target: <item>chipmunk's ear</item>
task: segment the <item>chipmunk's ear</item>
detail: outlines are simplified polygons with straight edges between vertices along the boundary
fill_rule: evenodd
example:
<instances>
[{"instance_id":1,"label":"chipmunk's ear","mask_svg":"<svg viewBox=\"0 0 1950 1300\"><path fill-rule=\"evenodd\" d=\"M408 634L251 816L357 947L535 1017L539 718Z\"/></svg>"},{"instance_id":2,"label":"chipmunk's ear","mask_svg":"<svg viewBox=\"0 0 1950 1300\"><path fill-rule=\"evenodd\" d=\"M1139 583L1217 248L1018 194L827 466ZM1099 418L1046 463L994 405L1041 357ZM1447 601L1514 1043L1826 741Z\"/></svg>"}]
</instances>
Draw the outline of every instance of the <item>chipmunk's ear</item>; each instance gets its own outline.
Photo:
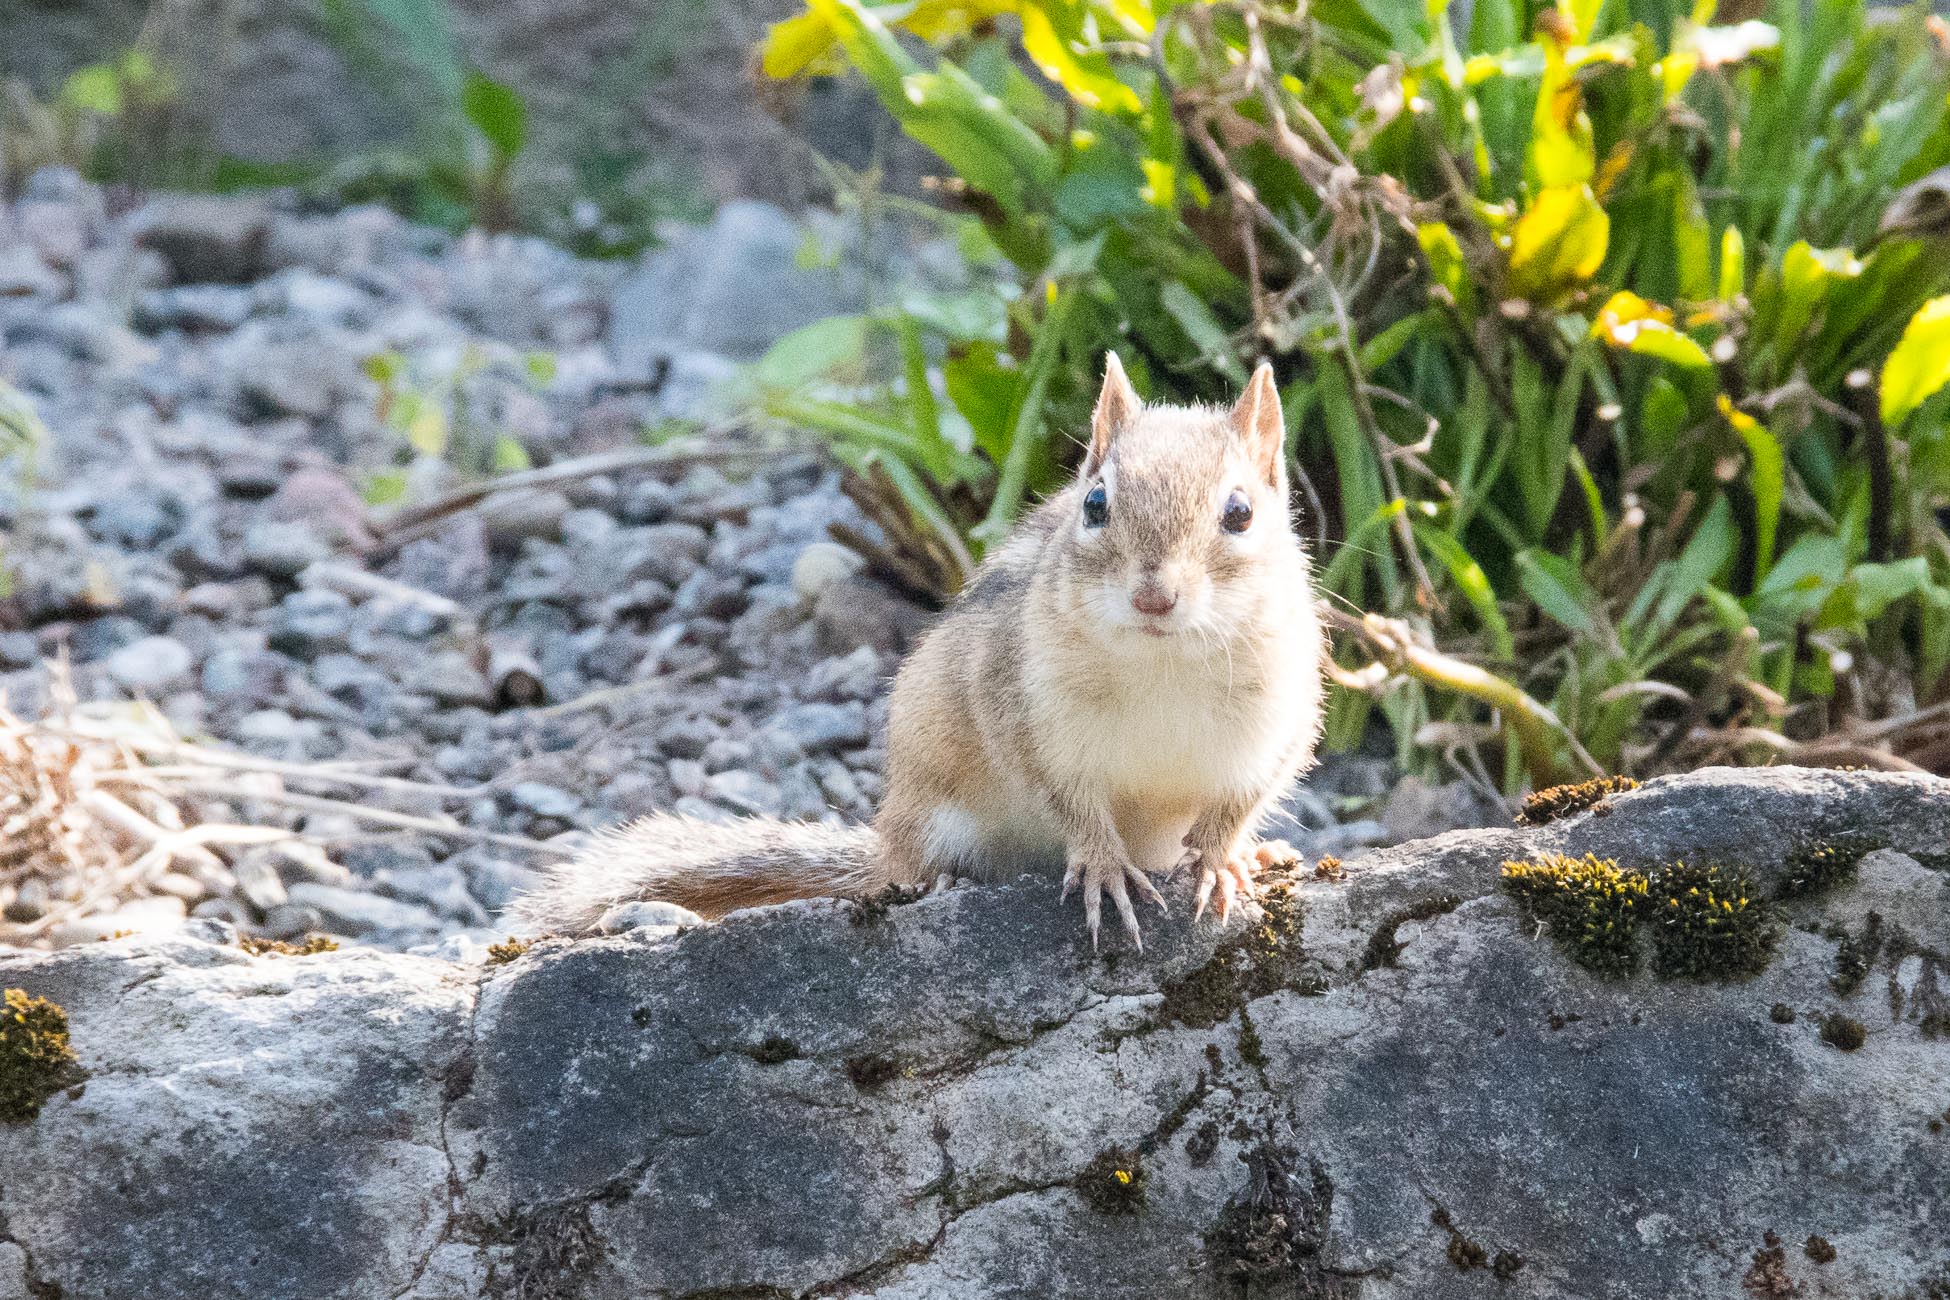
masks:
<instances>
[{"instance_id":1,"label":"chipmunk's ear","mask_svg":"<svg viewBox=\"0 0 1950 1300\"><path fill-rule=\"evenodd\" d=\"M1252 463L1267 484L1285 490L1285 459L1284 455L1285 423L1280 399L1271 363L1261 361L1228 418L1231 427L1242 443Z\"/></svg>"},{"instance_id":2,"label":"chipmunk's ear","mask_svg":"<svg viewBox=\"0 0 1950 1300\"><path fill-rule=\"evenodd\" d=\"M1084 464L1083 475L1087 477L1101 467L1108 453L1112 439L1135 419L1142 408L1141 400L1129 381L1116 351L1105 353L1105 376L1093 414L1091 443Z\"/></svg>"}]
</instances>

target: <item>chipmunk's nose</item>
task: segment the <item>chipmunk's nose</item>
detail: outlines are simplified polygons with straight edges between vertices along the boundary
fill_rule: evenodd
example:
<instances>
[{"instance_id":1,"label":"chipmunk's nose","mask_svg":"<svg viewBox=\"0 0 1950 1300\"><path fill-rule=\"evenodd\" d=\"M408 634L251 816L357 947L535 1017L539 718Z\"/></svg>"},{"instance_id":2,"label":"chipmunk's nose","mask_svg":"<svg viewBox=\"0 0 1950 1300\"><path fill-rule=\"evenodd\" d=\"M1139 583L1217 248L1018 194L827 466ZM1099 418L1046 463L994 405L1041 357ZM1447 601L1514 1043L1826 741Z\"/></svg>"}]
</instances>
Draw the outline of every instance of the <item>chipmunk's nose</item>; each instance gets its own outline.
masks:
<instances>
[{"instance_id":1,"label":"chipmunk's nose","mask_svg":"<svg viewBox=\"0 0 1950 1300\"><path fill-rule=\"evenodd\" d=\"M1154 580L1147 580L1135 589L1131 598L1133 607L1142 614L1155 617L1169 614L1176 605L1177 594Z\"/></svg>"}]
</instances>

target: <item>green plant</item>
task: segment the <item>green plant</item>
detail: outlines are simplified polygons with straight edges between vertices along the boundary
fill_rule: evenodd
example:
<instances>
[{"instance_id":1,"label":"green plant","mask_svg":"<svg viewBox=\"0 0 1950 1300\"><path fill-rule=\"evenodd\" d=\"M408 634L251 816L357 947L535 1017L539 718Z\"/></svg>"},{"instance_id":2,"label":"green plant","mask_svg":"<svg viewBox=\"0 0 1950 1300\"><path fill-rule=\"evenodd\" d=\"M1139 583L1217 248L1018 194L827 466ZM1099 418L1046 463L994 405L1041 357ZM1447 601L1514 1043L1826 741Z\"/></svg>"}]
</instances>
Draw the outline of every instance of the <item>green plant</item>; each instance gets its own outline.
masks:
<instances>
[{"instance_id":1,"label":"green plant","mask_svg":"<svg viewBox=\"0 0 1950 1300\"><path fill-rule=\"evenodd\" d=\"M39 98L23 80L11 78L0 84L0 184L20 180L42 166L67 166L94 180L115 181L144 187L201 185L209 177L208 126L171 58L161 53L149 24L142 39L112 59L82 67L66 77L50 97Z\"/></svg>"},{"instance_id":2,"label":"green plant","mask_svg":"<svg viewBox=\"0 0 1950 1300\"><path fill-rule=\"evenodd\" d=\"M492 231L513 229L518 218L514 172L528 140L527 103L516 90L473 67L462 54L446 0L323 0L327 29L353 69L412 126L406 147L357 155L324 171L315 182L347 197L381 199L419 220L455 228L473 225Z\"/></svg>"},{"instance_id":3,"label":"green plant","mask_svg":"<svg viewBox=\"0 0 1950 1300\"><path fill-rule=\"evenodd\" d=\"M479 344L469 344L452 364L443 368L423 362L417 364L395 350L372 355L363 363L363 372L377 386L376 412L381 423L400 437L399 457L443 459L467 477L529 469L528 453L510 431L494 422L492 412L480 410L474 381L494 369L508 374L518 363L520 380L533 389L545 388L555 377L555 358L550 352L527 352L517 360L498 356ZM373 477L366 494L371 504L384 505L399 501L409 488L404 470L388 470Z\"/></svg>"},{"instance_id":4,"label":"green plant","mask_svg":"<svg viewBox=\"0 0 1950 1300\"><path fill-rule=\"evenodd\" d=\"M1071 458L1061 434L1081 428L1105 348L1117 347L1143 392L1164 400L1222 400L1259 355L1280 360L1305 525L1321 544L1326 591L1388 620L1357 636L1384 668L1336 698L1329 739L1351 742L1379 707L1406 755L1421 735L1476 753L1502 729L1501 782L1782 757L1950 766L1950 730L1916 708L1950 691L1950 545L1934 511L1950 497L1950 269L1937 168L1950 164L1945 45L1921 10L1872 12L1856 0L1767 0L1761 17L1715 25L1710 1L1479 0L1462 32L1443 6L1400 1L1174 0L810 0L771 32L763 63L773 77L859 73L903 127L953 172L940 189L966 216L966 239L1007 264L988 317L944 323L903 302L870 323L904 358L893 382L839 384L816 410L779 409L885 466L907 508L979 554Z\"/></svg>"},{"instance_id":5,"label":"green plant","mask_svg":"<svg viewBox=\"0 0 1950 1300\"><path fill-rule=\"evenodd\" d=\"M47 1098L80 1080L78 1061L70 1043L67 1013L61 1006L17 988L9 988L0 999L0 1123L20 1123L34 1120Z\"/></svg>"}]
</instances>

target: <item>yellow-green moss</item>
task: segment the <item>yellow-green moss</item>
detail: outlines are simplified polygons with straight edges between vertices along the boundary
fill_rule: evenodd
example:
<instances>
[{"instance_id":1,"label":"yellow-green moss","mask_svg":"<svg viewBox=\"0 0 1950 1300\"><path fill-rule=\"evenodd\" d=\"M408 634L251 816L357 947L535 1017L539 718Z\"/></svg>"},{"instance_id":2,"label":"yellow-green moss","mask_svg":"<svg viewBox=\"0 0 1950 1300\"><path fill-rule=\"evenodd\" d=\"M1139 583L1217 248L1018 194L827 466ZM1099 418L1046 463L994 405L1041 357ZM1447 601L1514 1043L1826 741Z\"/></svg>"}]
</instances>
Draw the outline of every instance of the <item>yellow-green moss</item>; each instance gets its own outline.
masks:
<instances>
[{"instance_id":1,"label":"yellow-green moss","mask_svg":"<svg viewBox=\"0 0 1950 1300\"><path fill-rule=\"evenodd\" d=\"M1864 853L1858 850L1849 850L1828 841L1817 841L1790 854L1784 864L1777 896L1782 899L1802 898L1825 893L1852 877Z\"/></svg>"},{"instance_id":2,"label":"yellow-green moss","mask_svg":"<svg viewBox=\"0 0 1950 1300\"><path fill-rule=\"evenodd\" d=\"M61 1006L17 988L4 990L4 1002L0 1004L0 1122L19 1123L34 1120L47 1098L80 1080L80 1070L70 1042L67 1013Z\"/></svg>"},{"instance_id":3,"label":"yellow-green moss","mask_svg":"<svg viewBox=\"0 0 1950 1300\"><path fill-rule=\"evenodd\" d=\"M488 945L486 963L490 965L506 964L514 961L527 952L532 946L532 941L511 937L504 941Z\"/></svg>"},{"instance_id":4,"label":"yellow-green moss","mask_svg":"<svg viewBox=\"0 0 1950 1300\"><path fill-rule=\"evenodd\" d=\"M1100 1213L1117 1215L1134 1214L1143 1206L1146 1193L1147 1178L1139 1152L1124 1148L1111 1148L1097 1155L1077 1178L1076 1186L1086 1203Z\"/></svg>"},{"instance_id":5,"label":"yellow-green moss","mask_svg":"<svg viewBox=\"0 0 1950 1300\"><path fill-rule=\"evenodd\" d=\"M1655 974L1664 979L1741 979L1763 970L1780 938L1780 925L1772 909L1759 899L1753 883L1741 870L1676 862L1645 872L1619 867L1615 860L1554 855L1537 861L1504 863L1502 884L1575 962L1606 978L1628 978L1638 967L1640 928L1650 930Z\"/></svg>"},{"instance_id":6,"label":"yellow-green moss","mask_svg":"<svg viewBox=\"0 0 1950 1300\"><path fill-rule=\"evenodd\" d=\"M1583 967L1607 978L1629 977L1637 968L1636 930L1648 903L1648 881L1642 873L1620 869L1615 860L1586 855L1582 860L1556 854L1538 861L1503 863L1502 882L1534 922L1542 924L1566 954Z\"/></svg>"},{"instance_id":7,"label":"yellow-green moss","mask_svg":"<svg viewBox=\"0 0 1950 1300\"><path fill-rule=\"evenodd\" d=\"M1651 917L1655 973L1665 979L1743 979L1764 970L1781 936L1781 927L1771 908L1758 898L1755 884L1739 870L1677 862L1656 869L1651 880Z\"/></svg>"},{"instance_id":8,"label":"yellow-green moss","mask_svg":"<svg viewBox=\"0 0 1950 1300\"><path fill-rule=\"evenodd\" d=\"M1587 810L1597 810L1609 796L1637 789L1639 784L1629 777L1614 776L1590 780L1580 783L1551 787L1527 796L1517 817L1518 824L1535 827Z\"/></svg>"},{"instance_id":9,"label":"yellow-green moss","mask_svg":"<svg viewBox=\"0 0 1950 1300\"><path fill-rule=\"evenodd\" d=\"M339 946L337 941L321 934L309 934L299 943L249 936L239 939L239 947L252 956L303 956L316 955L337 950Z\"/></svg>"}]
</instances>

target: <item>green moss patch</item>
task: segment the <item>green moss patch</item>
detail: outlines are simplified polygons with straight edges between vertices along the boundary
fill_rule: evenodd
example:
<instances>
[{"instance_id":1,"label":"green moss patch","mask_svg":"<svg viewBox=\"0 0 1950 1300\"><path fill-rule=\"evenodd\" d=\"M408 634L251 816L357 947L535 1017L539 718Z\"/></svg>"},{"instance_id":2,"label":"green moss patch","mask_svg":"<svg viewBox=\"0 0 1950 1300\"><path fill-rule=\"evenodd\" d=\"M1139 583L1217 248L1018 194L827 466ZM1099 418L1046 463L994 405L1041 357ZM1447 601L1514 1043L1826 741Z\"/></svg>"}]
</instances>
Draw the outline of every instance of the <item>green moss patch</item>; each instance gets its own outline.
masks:
<instances>
[{"instance_id":1,"label":"green moss patch","mask_svg":"<svg viewBox=\"0 0 1950 1300\"><path fill-rule=\"evenodd\" d=\"M1224 941L1208 961L1184 975L1162 984L1161 1020L1201 1029L1227 1020L1244 1003L1287 987L1315 996L1326 991L1325 974L1303 949L1304 905L1291 877L1266 881L1257 900L1261 914L1240 933Z\"/></svg>"},{"instance_id":2,"label":"green moss patch","mask_svg":"<svg viewBox=\"0 0 1950 1300\"><path fill-rule=\"evenodd\" d=\"M1245 1156L1249 1180L1244 1194L1231 1200L1205 1235L1206 1252L1222 1278L1251 1295L1274 1294L1329 1298L1352 1296L1354 1284L1323 1269L1319 1259L1329 1228L1336 1187L1319 1161L1308 1161L1304 1169L1296 1152L1263 1141Z\"/></svg>"},{"instance_id":3,"label":"green moss patch","mask_svg":"<svg viewBox=\"0 0 1950 1300\"><path fill-rule=\"evenodd\" d=\"M1649 883L1642 873L1622 870L1614 860L1587 855L1581 859L1557 855L1532 862L1504 862L1501 876L1504 888L1516 899L1533 922L1544 926L1566 955L1582 967L1607 978L1623 978L1635 973L1638 959L1636 933L1639 920L1648 907Z\"/></svg>"},{"instance_id":4,"label":"green moss patch","mask_svg":"<svg viewBox=\"0 0 1950 1300\"><path fill-rule=\"evenodd\" d=\"M1557 854L1537 861L1504 863L1501 882L1534 923L1543 925L1563 951L1580 965L1606 978L1627 978L1638 970L1640 930L1650 932L1654 973L1665 979L1743 979L1764 969L1779 941L1782 929L1773 909L1761 901L1750 877L1736 869L1676 862L1643 873L1591 855L1578 859Z\"/></svg>"},{"instance_id":5,"label":"green moss patch","mask_svg":"<svg viewBox=\"0 0 1950 1300\"><path fill-rule=\"evenodd\" d=\"M83 1076L70 1042L68 1016L62 1007L45 999L29 995L24 989L12 988L4 991L4 1003L0 1003L0 1123L22 1123L34 1120L48 1097L80 1081Z\"/></svg>"},{"instance_id":6,"label":"green moss patch","mask_svg":"<svg viewBox=\"0 0 1950 1300\"><path fill-rule=\"evenodd\" d=\"M337 941L321 934L311 934L296 942L248 936L239 939L239 947L248 954L255 956L303 956L316 955L337 950L339 946Z\"/></svg>"},{"instance_id":7,"label":"green moss patch","mask_svg":"<svg viewBox=\"0 0 1950 1300\"><path fill-rule=\"evenodd\" d=\"M1826 1016L1821 1023L1820 1036L1823 1041L1845 1052L1853 1052L1865 1045L1867 1037L1866 1027L1859 1020L1836 1013Z\"/></svg>"},{"instance_id":8,"label":"green moss patch","mask_svg":"<svg viewBox=\"0 0 1950 1300\"><path fill-rule=\"evenodd\" d=\"M1638 783L1629 777L1613 776L1578 783L1547 788L1527 796L1516 819L1519 825L1535 827L1588 810L1598 810L1610 796L1638 789Z\"/></svg>"},{"instance_id":9,"label":"green moss patch","mask_svg":"<svg viewBox=\"0 0 1950 1300\"><path fill-rule=\"evenodd\" d=\"M1866 915L1861 933L1852 936L1839 928L1830 936L1839 940L1835 961L1835 973L1829 982L1836 993L1844 996L1854 993L1862 984L1871 970L1884 945L1882 918L1878 912L1871 911Z\"/></svg>"},{"instance_id":10,"label":"green moss patch","mask_svg":"<svg viewBox=\"0 0 1950 1300\"><path fill-rule=\"evenodd\" d=\"M1823 839L1792 853L1784 863L1777 897L1784 900L1816 896L1827 892L1853 878L1865 851L1848 849Z\"/></svg>"},{"instance_id":11,"label":"green moss patch","mask_svg":"<svg viewBox=\"0 0 1950 1300\"><path fill-rule=\"evenodd\" d=\"M1771 908L1758 899L1753 882L1742 872L1714 866L1696 866L1681 862L1659 868L1652 876L1654 970L1661 978L1734 980L1753 976L1765 968L1781 938L1781 927Z\"/></svg>"},{"instance_id":12,"label":"green moss patch","mask_svg":"<svg viewBox=\"0 0 1950 1300\"><path fill-rule=\"evenodd\" d=\"M486 963L490 965L499 965L511 963L526 953L532 946L532 942L512 937L502 942L488 945Z\"/></svg>"}]
</instances>

